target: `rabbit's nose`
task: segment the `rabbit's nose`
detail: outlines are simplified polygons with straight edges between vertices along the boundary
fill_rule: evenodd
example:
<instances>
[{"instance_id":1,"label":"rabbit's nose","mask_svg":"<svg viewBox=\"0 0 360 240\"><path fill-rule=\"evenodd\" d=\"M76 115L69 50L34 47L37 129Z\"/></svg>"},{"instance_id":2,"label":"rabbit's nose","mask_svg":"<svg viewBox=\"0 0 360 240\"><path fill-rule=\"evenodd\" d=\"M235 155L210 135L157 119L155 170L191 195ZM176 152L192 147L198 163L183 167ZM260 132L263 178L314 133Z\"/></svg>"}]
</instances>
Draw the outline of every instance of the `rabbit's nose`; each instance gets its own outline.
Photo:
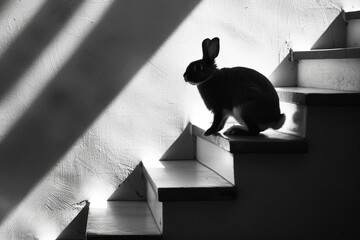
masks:
<instances>
[{"instance_id":1,"label":"rabbit's nose","mask_svg":"<svg viewBox=\"0 0 360 240\"><path fill-rule=\"evenodd\" d=\"M188 77L186 73L184 73L183 76L185 81L187 82L188 81Z\"/></svg>"}]
</instances>

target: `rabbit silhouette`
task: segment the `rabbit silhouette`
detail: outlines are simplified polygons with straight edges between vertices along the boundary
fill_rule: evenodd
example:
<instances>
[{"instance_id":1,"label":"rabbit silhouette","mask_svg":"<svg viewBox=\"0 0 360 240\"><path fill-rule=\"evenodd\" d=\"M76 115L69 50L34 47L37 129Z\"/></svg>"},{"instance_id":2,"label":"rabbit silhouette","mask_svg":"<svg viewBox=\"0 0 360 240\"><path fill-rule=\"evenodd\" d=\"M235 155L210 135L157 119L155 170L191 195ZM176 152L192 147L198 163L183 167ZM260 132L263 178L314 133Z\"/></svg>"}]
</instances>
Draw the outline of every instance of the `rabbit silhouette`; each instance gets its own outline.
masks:
<instances>
[{"instance_id":1,"label":"rabbit silhouette","mask_svg":"<svg viewBox=\"0 0 360 240\"><path fill-rule=\"evenodd\" d=\"M280 113L279 102L279 98L276 91L270 81L264 76L255 70L243 67L223 68L219 69L214 60L218 56L220 48L220 40L216 37L211 40L207 38L202 43L202 49L203 55L202 59L191 62L188 66L183 76L185 81L191 84L196 85L203 100L206 106L214 115L213 122L210 128L205 131L204 135L210 135L218 132L222 130L228 118L232 116L241 126L233 126L223 133L226 135L257 135L268 128L277 129L281 128L285 121L285 115Z\"/></svg>"}]
</instances>

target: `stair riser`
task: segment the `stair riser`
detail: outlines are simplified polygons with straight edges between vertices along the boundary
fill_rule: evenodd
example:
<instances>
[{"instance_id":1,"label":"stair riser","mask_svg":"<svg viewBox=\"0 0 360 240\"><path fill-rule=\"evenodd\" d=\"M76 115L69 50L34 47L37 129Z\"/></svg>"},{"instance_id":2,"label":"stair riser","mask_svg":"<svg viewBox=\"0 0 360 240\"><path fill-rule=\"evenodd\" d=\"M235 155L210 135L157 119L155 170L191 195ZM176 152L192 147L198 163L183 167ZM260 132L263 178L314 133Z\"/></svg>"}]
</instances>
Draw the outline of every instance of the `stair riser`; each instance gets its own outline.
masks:
<instances>
[{"instance_id":1,"label":"stair riser","mask_svg":"<svg viewBox=\"0 0 360 240\"><path fill-rule=\"evenodd\" d=\"M109 201L106 208L96 208L90 209L88 217L86 235L86 239L157 239L161 236L159 230L145 201Z\"/></svg>"},{"instance_id":2,"label":"stair riser","mask_svg":"<svg viewBox=\"0 0 360 240\"><path fill-rule=\"evenodd\" d=\"M360 91L360 59L316 59L312 60L300 60L298 68L298 87L305 87L324 88L341 90L354 91Z\"/></svg>"},{"instance_id":3,"label":"stair riser","mask_svg":"<svg viewBox=\"0 0 360 240\"><path fill-rule=\"evenodd\" d=\"M233 154L226 151L213 144L206 141L198 137L196 139L196 159L201 163L214 171L231 183L235 185L234 174L234 169Z\"/></svg>"},{"instance_id":4,"label":"stair riser","mask_svg":"<svg viewBox=\"0 0 360 240\"><path fill-rule=\"evenodd\" d=\"M151 185L146 179L146 187L147 203L151 212L158 227L161 233L163 232L163 203L158 201L158 197L155 192L151 186Z\"/></svg>"},{"instance_id":5,"label":"stair riser","mask_svg":"<svg viewBox=\"0 0 360 240\"><path fill-rule=\"evenodd\" d=\"M307 107L303 105L299 105L290 103L280 102L280 106L281 112L285 114L286 116L286 120L284 124L281 129L278 130L278 131L300 137L306 137L306 121Z\"/></svg>"},{"instance_id":6,"label":"stair riser","mask_svg":"<svg viewBox=\"0 0 360 240\"><path fill-rule=\"evenodd\" d=\"M229 240L235 240L240 239L241 233L239 233L239 225L237 221L233 216L239 212L235 212L236 202L208 201L198 201L196 202L172 202L164 203L164 226L163 239L172 240L197 240L199 239L214 240L224 239Z\"/></svg>"},{"instance_id":7,"label":"stair riser","mask_svg":"<svg viewBox=\"0 0 360 240\"><path fill-rule=\"evenodd\" d=\"M347 47L360 47L360 19L355 19L348 21L347 30Z\"/></svg>"}]
</instances>

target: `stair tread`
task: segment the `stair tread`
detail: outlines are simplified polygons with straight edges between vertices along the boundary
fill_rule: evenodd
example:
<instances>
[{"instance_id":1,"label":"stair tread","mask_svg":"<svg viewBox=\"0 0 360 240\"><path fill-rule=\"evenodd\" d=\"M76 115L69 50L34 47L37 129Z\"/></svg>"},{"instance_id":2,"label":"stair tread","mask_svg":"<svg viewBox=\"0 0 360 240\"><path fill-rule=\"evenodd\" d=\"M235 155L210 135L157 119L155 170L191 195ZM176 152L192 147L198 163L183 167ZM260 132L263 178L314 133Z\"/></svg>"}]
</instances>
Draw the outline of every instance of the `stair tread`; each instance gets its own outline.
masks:
<instances>
[{"instance_id":1,"label":"stair tread","mask_svg":"<svg viewBox=\"0 0 360 240\"><path fill-rule=\"evenodd\" d=\"M193 125L193 133L194 135L214 144L223 149L232 153L281 153L298 152L302 153L307 151L307 142L305 139L276 131L272 130L267 130L263 132L257 136L226 136L220 133L216 134L217 135L204 136L205 130L197 126Z\"/></svg>"},{"instance_id":2,"label":"stair tread","mask_svg":"<svg viewBox=\"0 0 360 240\"><path fill-rule=\"evenodd\" d=\"M293 103L301 105L312 106L360 106L360 92L353 92L341 90L324 89L318 88L294 87L278 87L276 89L280 99L280 101L284 102Z\"/></svg>"},{"instance_id":3,"label":"stair tread","mask_svg":"<svg viewBox=\"0 0 360 240\"><path fill-rule=\"evenodd\" d=\"M152 237L158 240L161 234L145 201L108 201L107 208L90 208L87 226L87 239L104 239L102 238L109 239L107 238L116 239L121 239L122 236L126 237L133 236L142 236L148 239Z\"/></svg>"},{"instance_id":4,"label":"stair tread","mask_svg":"<svg viewBox=\"0 0 360 240\"><path fill-rule=\"evenodd\" d=\"M360 58L360 48L358 47L354 47L350 48L345 48L325 49L318 49L306 51L294 51L293 56L294 60L319 59L335 59L356 58Z\"/></svg>"},{"instance_id":5,"label":"stair tread","mask_svg":"<svg viewBox=\"0 0 360 240\"><path fill-rule=\"evenodd\" d=\"M151 162L143 161L145 172L152 187L157 196L159 201L207 200L226 199L234 198L235 190L234 186L215 172L195 160L169 160L158 162L154 167Z\"/></svg>"}]
</instances>

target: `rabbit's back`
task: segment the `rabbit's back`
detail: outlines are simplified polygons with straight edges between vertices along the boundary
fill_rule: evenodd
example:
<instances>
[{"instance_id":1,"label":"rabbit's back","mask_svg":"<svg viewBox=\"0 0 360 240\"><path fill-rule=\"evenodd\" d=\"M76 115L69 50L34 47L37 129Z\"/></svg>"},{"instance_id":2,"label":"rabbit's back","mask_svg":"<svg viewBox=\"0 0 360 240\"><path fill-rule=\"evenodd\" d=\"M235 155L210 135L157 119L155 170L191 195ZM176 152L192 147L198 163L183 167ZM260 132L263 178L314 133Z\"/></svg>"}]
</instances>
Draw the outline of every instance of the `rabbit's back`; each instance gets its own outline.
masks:
<instances>
[{"instance_id":1,"label":"rabbit's back","mask_svg":"<svg viewBox=\"0 0 360 240\"><path fill-rule=\"evenodd\" d=\"M279 99L277 94L273 86L267 78L263 75L255 70L243 67L237 67L233 68L224 68L219 71L219 75L223 75L218 79L222 79L223 91L228 94L228 104L232 105L242 104L240 103L251 101L263 102L266 104L278 106Z\"/></svg>"}]
</instances>

